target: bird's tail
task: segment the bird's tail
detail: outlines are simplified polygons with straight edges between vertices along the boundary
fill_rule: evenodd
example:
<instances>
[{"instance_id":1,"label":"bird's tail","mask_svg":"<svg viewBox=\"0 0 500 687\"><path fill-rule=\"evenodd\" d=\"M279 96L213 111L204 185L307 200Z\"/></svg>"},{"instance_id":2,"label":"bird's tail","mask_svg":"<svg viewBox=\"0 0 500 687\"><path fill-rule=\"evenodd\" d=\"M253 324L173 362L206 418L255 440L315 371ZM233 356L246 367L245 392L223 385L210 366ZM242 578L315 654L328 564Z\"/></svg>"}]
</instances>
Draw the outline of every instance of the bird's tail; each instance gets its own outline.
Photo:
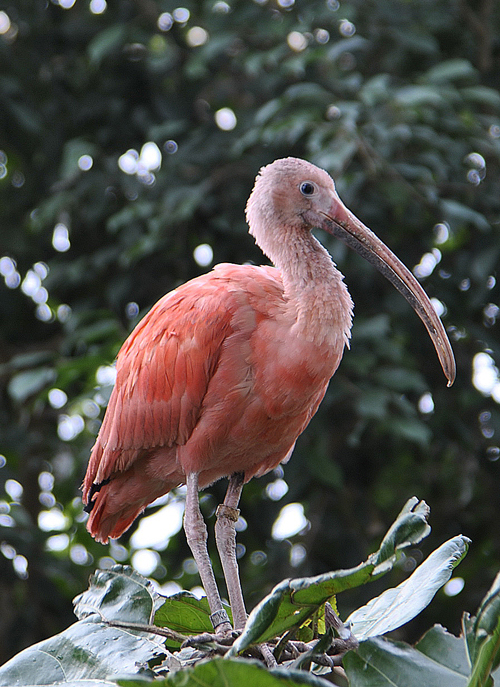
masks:
<instances>
[{"instance_id":1,"label":"bird's tail","mask_svg":"<svg viewBox=\"0 0 500 687\"><path fill-rule=\"evenodd\" d=\"M99 542L106 544L110 538L116 539L124 533L143 510L158 497L164 495L180 483L158 481L153 484L150 480L138 479L133 469L115 475L99 484L93 484L86 496L85 510L90 513L86 527L90 534Z\"/></svg>"}]
</instances>

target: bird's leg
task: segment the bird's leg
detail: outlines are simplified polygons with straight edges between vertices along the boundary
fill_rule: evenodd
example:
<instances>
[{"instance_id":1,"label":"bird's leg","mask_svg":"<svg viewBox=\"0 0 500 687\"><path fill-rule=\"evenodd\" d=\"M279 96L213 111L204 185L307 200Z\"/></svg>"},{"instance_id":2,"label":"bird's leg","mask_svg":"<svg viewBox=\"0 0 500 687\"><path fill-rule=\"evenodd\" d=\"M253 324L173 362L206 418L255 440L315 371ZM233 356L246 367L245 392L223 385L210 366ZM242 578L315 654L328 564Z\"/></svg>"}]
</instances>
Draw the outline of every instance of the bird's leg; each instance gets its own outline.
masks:
<instances>
[{"instance_id":1,"label":"bird's leg","mask_svg":"<svg viewBox=\"0 0 500 687\"><path fill-rule=\"evenodd\" d=\"M186 479L187 490L184 519L184 527L187 541L197 565L202 584L205 591L211 612L211 620L216 632L222 634L232 630L227 613L223 607L219 592L216 583L211 562L208 554L207 545L208 532L199 507L198 490L198 473L189 473Z\"/></svg>"},{"instance_id":2,"label":"bird's leg","mask_svg":"<svg viewBox=\"0 0 500 687\"><path fill-rule=\"evenodd\" d=\"M217 517L215 529L216 542L222 564L231 606L233 618L234 629L242 629L245 625L247 617L243 595L239 578L239 573L236 555L236 537L235 526L239 516L238 505L244 482L244 473L235 473L230 477L227 491L223 504L219 505L216 513Z\"/></svg>"}]
</instances>

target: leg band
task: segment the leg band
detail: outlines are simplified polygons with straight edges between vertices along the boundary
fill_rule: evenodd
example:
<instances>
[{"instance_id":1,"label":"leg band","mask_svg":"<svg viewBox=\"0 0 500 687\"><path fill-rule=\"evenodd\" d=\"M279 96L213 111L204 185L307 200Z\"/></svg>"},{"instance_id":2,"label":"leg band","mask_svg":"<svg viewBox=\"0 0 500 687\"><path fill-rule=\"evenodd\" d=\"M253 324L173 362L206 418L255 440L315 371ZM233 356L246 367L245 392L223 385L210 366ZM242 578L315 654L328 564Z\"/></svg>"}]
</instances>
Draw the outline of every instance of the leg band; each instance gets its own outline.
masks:
<instances>
[{"instance_id":1,"label":"leg band","mask_svg":"<svg viewBox=\"0 0 500 687\"><path fill-rule=\"evenodd\" d=\"M219 625L225 623L230 623L229 617L225 609L222 609L215 612L210 615L210 619L215 630Z\"/></svg>"},{"instance_id":2,"label":"leg band","mask_svg":"<svg viewBox=\"0 0 500 687\"><path fill-rule=\"evenodd\" d=\"M239 509L228 506L224 504L219 504L216 510L216 517L218 518L222 516L226 517L234 522L238 521L240 513Z\"/></svg>"}]
</instances>

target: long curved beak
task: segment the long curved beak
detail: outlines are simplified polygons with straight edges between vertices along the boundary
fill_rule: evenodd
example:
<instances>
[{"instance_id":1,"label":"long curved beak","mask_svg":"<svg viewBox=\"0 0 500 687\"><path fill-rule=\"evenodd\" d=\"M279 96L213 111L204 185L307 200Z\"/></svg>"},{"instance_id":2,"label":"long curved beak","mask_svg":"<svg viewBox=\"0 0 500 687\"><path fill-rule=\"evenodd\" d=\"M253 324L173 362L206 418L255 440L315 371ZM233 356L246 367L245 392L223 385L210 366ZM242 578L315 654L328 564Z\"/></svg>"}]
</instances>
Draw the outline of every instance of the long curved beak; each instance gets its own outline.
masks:
<instances>
[{"instance_id":1,"label":"long curved beak","mask_svg":"<svg viewBox=\"0 0 500 687\"><path fill-rule=\"evenodd\" d=\"M352 213L347 209L337 196L331 210L331 214L322 213L325 219L322 228L343 242L358 253L377 268L395 287L408 301L423 322L434 345L449 386L453 384L456 372L455 360L452 348L442 323L425 291L415 277L388 247L367 227Z\"/></svg>"}]
</instances>

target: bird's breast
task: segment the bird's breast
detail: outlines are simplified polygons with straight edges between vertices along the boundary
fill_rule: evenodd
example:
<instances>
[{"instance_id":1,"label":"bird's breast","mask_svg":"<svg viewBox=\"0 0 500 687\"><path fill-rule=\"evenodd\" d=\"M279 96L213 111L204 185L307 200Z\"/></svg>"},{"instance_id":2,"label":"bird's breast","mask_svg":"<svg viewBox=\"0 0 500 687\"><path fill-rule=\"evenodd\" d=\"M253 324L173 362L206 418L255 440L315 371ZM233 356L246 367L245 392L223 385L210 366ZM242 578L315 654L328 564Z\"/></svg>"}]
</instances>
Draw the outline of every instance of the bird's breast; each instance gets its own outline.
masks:
<instances>
[{"instance_id":1,"label":"bird's breast","mask_svg":"<svg viewBox=\"0 0 500 687\"><path fill-rule=\"evenodd\" d=\"M274 322L270 322L255 334L252 350L252 364L254 379L255 392L261 399L270 417L278 418L283 415L295 415L299 413L308 413L312 405L316 410L318 393L323 396L329 381L340 363L344 346L343 340L311 340L304 336L301 331L294 331L293 326L285 328Z\"/></svg>"}]
</instances>

